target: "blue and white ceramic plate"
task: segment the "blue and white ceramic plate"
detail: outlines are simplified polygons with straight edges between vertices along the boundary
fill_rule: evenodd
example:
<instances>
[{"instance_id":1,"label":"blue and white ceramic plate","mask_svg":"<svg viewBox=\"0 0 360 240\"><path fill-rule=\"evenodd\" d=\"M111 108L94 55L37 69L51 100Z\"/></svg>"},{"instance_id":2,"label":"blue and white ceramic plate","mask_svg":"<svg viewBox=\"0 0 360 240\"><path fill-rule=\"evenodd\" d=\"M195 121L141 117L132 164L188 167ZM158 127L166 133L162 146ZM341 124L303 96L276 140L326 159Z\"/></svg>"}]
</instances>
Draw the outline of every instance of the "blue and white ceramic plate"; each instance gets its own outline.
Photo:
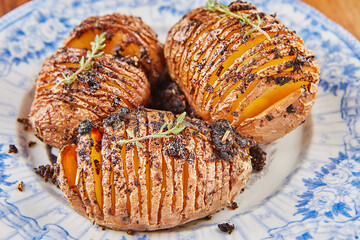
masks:
<instances>
[{"instance_id":1,"label":"blue and white ceramic plate","mask_svg":"<svg viewBox=\"0 0 360 240\"><path fill-rule=\"evenodd\" d=\"M360 43L347 32L314 10L299 2L291 0L257 0L253 2L262 10L271 13L277 13L279 18L303 37L308 48L312 49L319 63L322 72L317 101L310 115L302 126L284 138L266 147L269 154L269 160L265 170L258 174L253 174L244 192L236 200L240 207L234 211L226 209L214 215L211 221L200 221L170 230L151 233L136 233L135 237L122 232L101 229L75 212L64 199L61 192L50 184L46 183L34 173L33 167L48 163L45 146L30 133L23 131L23 126L15 121L19 117L26 117L32 100L34 79L41 67L44 59L55 51L72 28L90 15L101 15L116 12L140 16L145 22L153 27L163 42L170 27L188 10L204 4L204 0L160 0L109 0L105 1L95 0L36 0L23 6L0 19L0 189L0 239L7 239L231 239L358 239L360 235L360 67ZM219 231L217 224L228 221L235 225L235 231L230 235ZM19 149L19 154L8 154L9 144L15 144ZM17 188L20 181L24 181L24 192L19 192ZM37 141L36 147L27 148L27 141Z\"/></svg>"}]
</instances>

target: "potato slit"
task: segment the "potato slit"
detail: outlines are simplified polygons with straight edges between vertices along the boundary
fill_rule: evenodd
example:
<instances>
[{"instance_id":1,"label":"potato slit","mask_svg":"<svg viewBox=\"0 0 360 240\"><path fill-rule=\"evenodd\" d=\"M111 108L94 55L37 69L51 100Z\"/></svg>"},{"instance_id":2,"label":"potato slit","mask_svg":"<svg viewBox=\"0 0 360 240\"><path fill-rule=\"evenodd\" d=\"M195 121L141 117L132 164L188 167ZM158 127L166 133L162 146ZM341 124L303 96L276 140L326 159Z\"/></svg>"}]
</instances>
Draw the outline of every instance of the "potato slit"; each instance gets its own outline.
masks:
<instances>
[{"instance_id":1,"label":"potato slit","mask_svg":"<svg viewBox=\"0 0 360 240\"><path fill-rule=\"evenodd\" d=\"M172 178L173 187L172 204L172 210L171 208L173 215L176 209L176 196L175 191L176 187L175 178L175 161L173 157L169 156L170 160L171 159L172 174L173 180ZM175 138L170 138L170 142L171 141Z\"/></svg>"},{"instance_id":2,"label":"potato slit","mask_svg":"<svg viewBox=\"0 0 360 240\"><path fill-rule=\"evenodd\" d=\"M126 150L127 144L125 144L121 146L121 160L122 158L123 169L124 173L126 190L125 189L126 195L126 206L128 215L130 216L131 210L130 198L129 189L128 182L129 184L129 178L126 165ZM124 139L127 139L128 137L126 131L124 133ZM127 129L128 125L125 123L124 129Z\"/></svg>"},{"instance_id":3,"label":"potato slit","mask_svg":"<svg viewBox=\"0 0 360 240\"><path fill-rule=\"evenodd\" d=\"M214 99L212 104L213 108L212 110L214 110L214 108L219 100L220 99L224 99L229 95L231 91L238 87L238 86L244 82L240 81L236 82L232 81L228 81L230 82L224 87L229 88L224 94L223 91L225 88L220 90L221 94L221 96L216 96ZM207 104L208 103L211 96L215 95L215 93L219 91L219 88L223 85L221 84L223 80L220 80L220 78L218 78L213 87L214 89L214 93L205 92L205 95L203 101L203 105ZM258 55L260 53L255 53L250 57L244 60L236 69L238 71L240 67L241 67L247 63L252 59Z\"/></svg>"},{"instance_id":4,"label":"potato slit","mask_svg":"<svg viewBox=\"0 0 360 240\"><path fill-rule=\"evenodd\" d=\"M230 68L235 62L237 59L241 58L243 54L244 54L253 47L261 43L266 40L266 37L262 35L257 35L254 39L247 42L245 43L247 44L242 44L234 50L234 52L223 61L221 65L222 69L218 74L218 69L214 70L209 77L206 85L210 85L214 88L215 81L222 77L226 70ZM202 105L205 105L205 100L209 98L208 97L210 93L209 91L205 91L203 96ZM269 33L269 34L272 38L275 34L276 33ZM232 46L236 43L234 41L233 44L229 44Z\"/></svg>"},{"instance_id":5,"label":"potato slit","mask_svg":"<svg viewBox=\"0 0 360 240\"><path fill-rule=\"evenodd\" d=\"M226 41L234 34L239 32L239 29L231 30L230 34L225 31L228 29L225 29L221 34L219 37L219 39L223 37L226 33L227 34L225 38L220 41L216 41L214 46L212 46L212 49L209 55L208 51L204 51L200 57L197 61L197 62L201 62L204 57L207 56L206 60L203 65L206 66L211 59L212 62L216 62L216 60L223 55L219 53L217 54L215 59L213 60L212 61L212 57L215 53L215 51L218 51L218 47L222 42L221 41ZM197 74L201 74L202 69L199 70L201 71L197 71L195 70L199 67L195 66L194 71L191 72L194 74L187 78L189 79L192 78ZM232 43L226 46L225 49L229 49L235 42ZM237 25L238 25L238 23L234 23ZM194 78L197 79L197 78L198 77Z\"/></svg>"},{"instance_id":6,"label":"potato slit","mask_svg":"<svg viewBox=\"0 0 360 240\"><path fill-rule=\"evenodd\" d=\"M187 160L184 159L182 175L183 191L183 209L181 210L184 210L188 201L187 202L188 198L187 194L188 184L189 175L188 164L189 164ZM183 136L184 138L184 133Z\"/></svg>"},{"instance_id":7,"label":"potato slit","mask_svg":"<svg viewBox=\"0 0 360 240\"><path fill-rule=\"evenodd\" d=\"M233 163L230 162L229 165L229 197L232 191L232 180L231 182L232 177L233 167Z\"/></svg>"},{"instance_id":8,"label":"potato slit","mask_svg":"<svg viewBox=\"0 0 360 240\"><path fill-rule=\"evenodd\" d=\"M134 164L135 180L137 183L137 187L135 184L135 186L138 190L138 205L140 218L142 216L142 212L141 207L142 206L141 201L141 187L139 183L139 172L138 174L140 162L138 154L137 146L134 146Z\"/></svg>"},{"instance_id":9,"label":"potato slit","mask_svg":"<svg viewBox=\"0 0 360 240\"><path fill-rule=\"evenodd\" d=\"M220 90L225 92L220 96L216 96L211 103L212 108L211 113L215 111L217 104L223 102L228 97L230 98L234 96L231 95L233 90L245 84L244 79L234 84L230 87L226 86L225 89ZM254 82L249 84L251 85L246 88L246 91L239 96L237 96L236 101L232 103L231 107L227 114L226 119L232 122L234 118L231 114L238 109L239 105L246 96L250 93L260 80L254 80ZM252 74L265 68L282 64L290 60L293 60L294 56L286 56L279 59L275 59L270 60L266 63L252 70L251 73ZM262 59L269 55L267 54L263 54L263 50L273 51L274 47L277 47L272 45L263 49L259 52L246 59L241 63L237 67L237 72L243 72L242 68L246 68L251 69L244 64L249 62L249 60L261 53L265 57L256 59L258 62ZM218 91L219 87L223 84L218 83L214 90L214 91ZM208 95L208 99L203 103L205 104L211 96L215 94L215 93ZM240 107L243 108L243 106Z\"/></svg>"},{"instance_id":10,"label":"potato slit","mask_svg":"<svg viewBox=\"0 0 360 240\"><path fill-rule=\"evenodd\" d=\"M111 82L113 81L109 81L113 86L117 87L119 83L123 81L118 78L121 78L121 76L126 83L123 85L131 91L135 91L137 95L141 95L141 92L137 89L141 88L144 88L146 85L144 81L142 81L142 78L137 78L138 80L137 82L131 75L137 74L130 71L128 70L130 69L126 69L127 72L126 73L131 76L124 75L126 74L120 72L116 67L112 66L103 66L103 68L114 72L119 77L114 78L110 78L110 79L115 81Z\"/></svg>"},{"instance_id":11,"label":"potato slit","mask_svg":"<svg viewBox=\"0 0 360 240\"><path fill-rule=\"evenodd\" d=\"M110 174L111 191L111 211L114 216L115 214L115 195L114 178L114 171L112 170ZM110 161L111 167L113 170L113 166L111 158Z\"/></svg>"},{"instance_id":12,"label":"potato slit","mask_svg":"<svg viewBox=\"0 0 360 240\"><path fill-rule=\"evenodd\" d=\"M273 59L259 67L258 68L251 71L251 74L253 74L270 66L274 66L282 64L288 61L293 61L295 57L296 56L284 56L283 58Z\"/></svg>"},{"instance_id":13,"label":"potato slit","mask_svg":"<svg viewBox=\"0 0 360 240\"><path fill-rule=\"evenodd\" d=\"M148 221L149 225L151 221L151 208L152 192L151 194L152 187L152 183L150 173L150 159L149 154L151 153L149 143L149 141L146 141L146 153L147 151L146 158L146 170L145 174L146 178L147 196L147 203L148 217ZM146 120L146 135L149 135L149 120L147 115Z\"/></svg>"},{"instance_id":14,"label":"potato slit","mask_svg":"<svg viewBox=\"0 0 360 240\"><path fill-rule=\"evenodd\" d=\"M199 161L198 163L198 158L202 156L198 156L198 144L196 140L196 137L193 137L193 138L195 145L195 156L193 164L195 164L195 168L196 176L199 180L200 179L199 166L198 167ZM195 184L195 209L196 211L199 207L198 201L199 195L199 186L200 184L197 180L197 184Z\"/></svg>"},{"instance_id":15,"label":"potato slit","mask_svg":"<svg viewBox=\"0 0 360 240\"><path fill-rule=\"evenodd\" d=\"M178 29L177 31L172 31L175 32L180 32L186 36L187 36L187 40L192 36L193 36L192 32L198 29L196 24L188 24L184 26L179 25L175 25L173 28L173 30ZM167 41L171 40L171 46L170 44L169 49L165 49L169 51L169 57L172 59L177 59L176 57L182 54L185 48L177 47L174 46L179 45L179 41L174 41L174 39L167 39ZM195 19L196 16L200 14L199 13L194 11L193 12L189 12L191 13L187 16L191 19ZM171 63L168 65L172 65L172 61ZM180 27L180 29L176 28L179 27ZM183 50L182 52L179 51Z\"/></svg>"},{"instance_id":16,"label":"potato slit","mask_svg":"<svg viewBox=\"0 0 360 240\"><path fill-rule=\"evenodd\" d=\"M61 158L64 171L64 175L66 176L67 182L70 188L76 192L79 196L80 197L79 191L77 186L76 181L78 170L78 166L76 154L76 146L74 145L67 145L62 151L62 158Z\"/></svg>"},{"instance_id":17,"label":"potato slit","mask_svg":"<svg viewBox=\"0 0 360 240\"><path fill-rule=\"evenodd\" d=\"M211 53L215 50L217 45L219 44L219 40L218 39L222 36L224 28L223 26L229 24L229 22L225 20L227 19L225 18L221 18L216 24L212 25L211 24L211 29L209 29L204 33L202 34L205 34L203 38L206 38L206 41L200 46L195 50L192 53L188 58L189 59L189 68L187 72L187 83L192 89L193 84L190 84L191 75L192 76L197 72L201 71L201 69L198 71L195 70L199 69L200 62L202 66L206 66L206 63L201 63L202 60L204 56L208 54L209 50L212 46L212 49ZM213 36L213 30L219 30L217 29L221 29L221 31L220 36ZM190 67L191 65L192 66L195 61L195 67ZM211 42L210 43L209 38L213 38ZM209 61L210 57L206 59ZM197 56L200 54L199 58ZM215 43L215 47L213 46ZM208 55L211 56L213 55Z\"/></svg>"},{"instance_id":18,"label":"potato slit","mask_svg":"<svg viewBox=\"0 0 360 240\"><path fill-rule=\"evenodd\" d=\"M147 161L147 151L146 147L142 148L138 148L137 151L139 159L139 168L138 172L139 178L139 185L140 193L141 215L142 223L147 225L148 223L149 225L148 216L148 205L147 196L148 192L147 185L146 169ZM147 133L147 125L146 121L147 121L146 111L141 110L137 116L137 118L139 122L139 137L145 136ZM145 147L147 141L143 141L142 143Z\"/></svg>"},{"instance_id":19,"label":"potato slit","mask_svg":"<svg viewBox=\"0 0 360 240\"><path fill-rule=\"evenodd\" d=\"M287 40L282 39L281 37L284 32L280 31L279 36L273 37L276 36L272 33L269 33L273 38L275 40L271 41L264 40L263 45L264 46L259 45L255 46L254 49L258 46L261 48L257 51L252 50L251 48L249 53L245 52L243 55L247 54L248 56L245 58L235 66L236 72L243 72L240 67L246 67L245 64L249 65L250 60L254 59L254 58L262 53L265 58L268 54L264 55L263 52L267 50L272 49L278 46L277 44L280 44ZM233 81L229 81L225 87L224 84L220 84L225 80L220 78L223 78L222 74L221 77L219 72L219 77L218 79L214 81L214 85L211 85L213 88L214 93L210 93L206 91L204 94L207 95L202 99L204 99L202 104L204 105L208 103L211 96L215 94L215 93L219 91L218 95L219 94L228 88L229 88ZM218 97L217 95L213 101L212 107L213 106L212 110L214 110L216 105L219 100L219 95ZM221 94L221 99L223 100L228 94L229 93L224 93L226 94ZM230 49L236 42L232 41L234 42L230 45ZM218 61L219 55L216 60L214 61ZM219 88L222 87L221 91ZM257 61L259 60L258 58Z\"/></svg>"},{"instance_id":20,"label":"potato slit","mask_svg":"<svg viewBox=\"0 0 360 240\"><path fill-rule=\"evenodd\" d=\"M209 82L209 85L213 87L214 91L215 92L218 88L219 84L220 85L221 81L219 81L220 78L222 73L224 70L219 71L219 68L215 70L215 76L219 77L218 78L213 80L215 82L211 84ZM203 96L202 105L204 105L212 94L214 94L207 91L205 91L204 84L203 89ZM215 64L212 65L220 64L220 63L218 63L219 58L224 55L218 54L214 60L211 61ZM233 46L233 45L237 44L237 41L233 41L227 46L228 52ZM195 94L196 96L200 97L200 93L199 95L200 90L199 88ZM239 30L233 32L230 37L236 34ZM205 69L202 71L209 71L212 66L211 64L210 68ZM223 62L222 64L221 62L220 69L223 68ZM218 82L218 84L214 86L212 85L216 83L217 80ZM209 60L209 62L211 58L210 56ZM211 78L212 74L210 77ZM230 85L230 82L229 83Z\"/></svg>"},{"instance_id":21,"label":"potato slit","mask_svg":"<svg viewBox=\"0 0 360 240\"><path fill-rule=\"evenodd\" d=\"M233 121L234 117L233 118L233 113L237 110L240 104L244 99L255 87L259 82L259 80L257 80L250 84L250 85L243 94L240 95L232 105L228 114L226 118L228 120L231 122ZM237 87L240 83L236 85Z\"/></svg>"},{"instance_id":22,"label":"potato slit","mask_svg":"<svg viewBox=\"0 0 360 240\"><path fill-rule=\"evenodd\" d=\"M88 193L86 189L86 182L84 177L84 173L82 172L80 172L80 178L82 185L83 189L82 194L83 192L83 197L82 197L84 204L86 207L86 213L92 218L94 217L94 213L92 208L89 204L90 201Z\"/></svg>"},{"instance_id":23,"label":"potato slit","mask_svg":"<svg viewBox=\"0 0 360 240\"><path fill-rule=\"evenodd\" d=\"M213 199L213 203L221 203L221 194L223 186L222 183L223 177L222 160L215 160L215 187L214 191L215 191ZM213 204L212 209L212 211L215 211L217 207L216 204Z\"/></svg>"},{"instance_id":24,"label":"potato slit","mask_svg":"<svg viewBox=\"0 0 360 240\"><path fill-rule=\"evenodd\" d=\"M229 179L229 174L228 170L229 162L227 161L221 161L222 165L222 170L223 176L222 181L221 198L221 199L219 200L224 201L228 199L229 187L228 189Z\"/></svg>"},{"instance_id":25,"label":"potato slit","mask_svg":"<svg viewBox=\"0 0 360 240\"><path fill-rule=\"evenodd\" d=\"M184 69L185 65L188 62L190 65L190 62L185 60L188 58L189 52L193 52L193 48L196 42L200 37L203 33L207 32L207 30L217 23L216 17L212 19L212 20L207 27L198 34L194 34L189 38L187 40L183 46L185 46L184 50L180 58L180 63L182 62L181 67L180 65L176 72L179 74L180 74L180 79L182 79L183 78L181 72L179 73L179 70ZM186 81L181 81L181 83L184 83L188 81L186 78ZM191 37L195 36L195 38L194 39ZM201 31L201 28L199 28L196 30L200 29ZM187 45L190 44L190 46ZM186 84L185 86L187 86ZM215 22L212 22L213 21Z\"/></svg>"},{"instance_id":26,"label":"potato slit","mask_svg":"<svg viewBox=\"0 0 360 240\"><path fill-rule=\"evenodd\" d=\"M291 83L287 83L281 86L277 85L274 85L266 90L265 92L249 104L244 110L239 119L239 123L243 122L245 119L255 117L269 107L282 99L293 92L294 92L303 86L309 84L309 82L305 81L298 81L300 82Z\"/></svg>"},{"instance_id":27,"label":"potato slit","mask_svg":"<svg viewBox=\"0 0 360 240\"><path fill-rule=\"evenodd\" d=\"M128 106L131 108L134 108L134 103L130 103L129 100L132 100L134 96L131 96L125 89L120 86L116 84L109 81L106 81L105 83L111 86L116 88L120 91L126 95L126 98L123 97L122 99L126 104Z\"/></svg>"},{"instance_id":28,"label":"potato slit","mask_svg":"<svg viewBox=\"0 0 360 240\"><path fill-rule=\"evenodd\" d=\"M167 165L163 155L163 153L161 153L162 169L161 168L162 176L161 193L159 208L158 213L158 218L157 222L158 226L160 224L162 220L162 216L161 213L163 209L164 198L165 198L167 184L166 179L166 175ZM161 139L161 146L164 146L164 141L165 140Z\"/></svg>"},{"instance_id":29,"label":"potato slit","mask_svg":"<svg viewBox=\"0 0 360 240\"><path fill-rule=\"evenodd\" d=\"M101 212L103 212L103 201L102 180L102 166L101 143L102 135L99 130L98 128L93 128L90 136L94 143L93 144L90 151L91 167L93 172L94 180L94 184L97 203L99 207Z\"/></svg>"}]
</instances>

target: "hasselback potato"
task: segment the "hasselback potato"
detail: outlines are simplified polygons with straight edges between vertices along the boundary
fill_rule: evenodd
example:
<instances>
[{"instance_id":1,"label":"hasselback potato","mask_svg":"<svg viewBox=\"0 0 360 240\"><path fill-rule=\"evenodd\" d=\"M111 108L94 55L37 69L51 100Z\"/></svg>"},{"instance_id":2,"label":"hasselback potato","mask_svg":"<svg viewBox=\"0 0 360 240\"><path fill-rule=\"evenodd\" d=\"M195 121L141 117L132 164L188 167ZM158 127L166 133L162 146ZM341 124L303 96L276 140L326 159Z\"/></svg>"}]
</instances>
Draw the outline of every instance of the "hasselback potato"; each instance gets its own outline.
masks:
<instances>
[{"instance_id":1,"label":"hasselback potato","mask_svg":"<svg viewBox=\"0 0 360 240\"><path fill-rule=\"evenodd\" d=\"M46 59L40 72L38 77L35 81L36 87L34 99L29 117L38 137L48 144L57 148L73 142L73 137L76 129L79 123L86 119L90 120L98 124L111 113L118 110L122 107L128 107L133 108L147 104L150 94L150 85L145 75L142 71L135 67L119 60L110 55L105 54L98 58L93 59L92 67L79 73L75 81L71 84L60 84L54 90L54 86L63 78L62 73L70 75L78 69L81 57L86 55L86 49L66 48L60 48L55 54Z\"/></svg>"},{"instance_id":2,"label":"hasselback potato","mask_svg":"<svg viewBox=\"0 0 360 240\"><path fill-rule=\"evenodd\" d=\"M111 15L90 17L74 28L68 37L64 41L64 46L91 49L90 42L94 39L95 35L106 32L106 46L104 50L105 53L112 54L119 58L127 60L128 62L141 67L147 76L150 82L155 83L165 69L165 61L163 55L163 44L158 41L156 33L138 17L130 16L115 13Z\"/></svg>"},{"instance_id":3,"label":"hasselback potato","mask_svg":"<svg viewBox=\"0 0 360 240\"><path fill-rule=\"evenodd\" d=\"M164 52L169 72L173 80L179 84L190 104L199 116L205 120L213 122L219 119L227 119L238 132L261 143L267 143L278 139L297 127L302 123L314 104L319 78L319 68L312 52L304 47L303 40L273 16L258 11L254 5L240 1L230 3L228 8L232 13L241 15L245 14L250 21L257 23L261 20L260 28L268 34L270 38L256 29L249 35L252 25L243 23L237 18L218 11L211 11L200 8L190 11L176 24L170 29L164 48Z\"/></svg>"},{"instance_id":4,"label":"hasselback potato","mask_svg":"<svg viewBox=\"0 0 360 240\"><path fill-rule=\"evenodd\" d=\"M119 144L120 140L141 137L160 132L161 127L171 122L175 125L177 121L172 113L142 108L135 110L124 109L103 121L103 126L95 126L91 121L85 121L79 125L79 137L77 145L68 145L63 148L58 158L59 174L59 184L66 198L77 211L99 225L121 230L152 230L168 228L204 217L215 212L228 205L238 194L246 183L252 170L249 148L250 140L243 138L233 131L228 121L222 120L209 124L200 120L185 118L186 128L178 134L174 134L169 138L152 138L141 140L139 145L134 142ZM163 131L167 130L166 126Z\"/></svg>"}]
</instances>

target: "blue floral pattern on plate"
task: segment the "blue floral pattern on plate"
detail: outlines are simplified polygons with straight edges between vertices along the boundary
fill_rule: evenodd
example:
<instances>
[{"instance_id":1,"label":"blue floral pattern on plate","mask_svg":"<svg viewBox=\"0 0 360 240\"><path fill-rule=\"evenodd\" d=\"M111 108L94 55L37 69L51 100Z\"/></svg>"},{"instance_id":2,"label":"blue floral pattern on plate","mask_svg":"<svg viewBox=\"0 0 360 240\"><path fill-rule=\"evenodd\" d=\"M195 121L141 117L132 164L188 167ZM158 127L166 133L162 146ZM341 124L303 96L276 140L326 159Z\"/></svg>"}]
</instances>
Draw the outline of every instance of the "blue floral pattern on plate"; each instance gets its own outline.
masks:
<instances>
[{"instance_id":1,"label":"blue floral pattern on plate","mask_svg":"<svg viewBox=\"0 0 360 240\"><path fill-rule=\"evenodd\" d=\"M73 211L62 196L59 190L35 176L32 168L47 161L43 156L44 146L39 141L35 148L29 149L25 143L35 138L22 130L23 126L16 123L16 117L26 117L31 100L33 81L41 67L43 60L60 46L63 39L75 25L88 16L116 12L141 16L145 22L152 26L159 35L160 40L164 41L168 30L184 13L195 7L203 5L205 1L129 0L124 1L76 0L59 1L49 0L37 0L23 6L0 19L0 84L1 88L0 103L0 190L0 239L163 239L221 239L225 238L244 239L358 239L360 234L360 201L360 120L360 44L354 37L310 7L293 0L253 1L261 10L271 13L276 12L279 18L303 37L308 48L312 49L319 63L322 72L317 101L306 126L282 140L268 147L270 158L267 168L260 174L253 176L244 195L239 197L239 204L244 207L238 211L225 210L215 215L213 221L190 224L187 227L152 233L138 233L134 236L110 230L103 231ZM245 207L250 197L256 198L261 191L268 189L269 185L262 185L275 169L285 172L285 177L269 188L274 188L256 201L252 207ZM217 229L217 223L228 220L235 224L235 231L229 237ZM290 152L285 152L293 138L299 148L292 166L286 169L286 162L293 161ZM16 144L20 151L16 155L7 153L9 144ZM16 187L20 180L25 183L24 192L19 192ZM279 152L283 152L282 157L277 157Z\"/></svg>"}]
</instances>

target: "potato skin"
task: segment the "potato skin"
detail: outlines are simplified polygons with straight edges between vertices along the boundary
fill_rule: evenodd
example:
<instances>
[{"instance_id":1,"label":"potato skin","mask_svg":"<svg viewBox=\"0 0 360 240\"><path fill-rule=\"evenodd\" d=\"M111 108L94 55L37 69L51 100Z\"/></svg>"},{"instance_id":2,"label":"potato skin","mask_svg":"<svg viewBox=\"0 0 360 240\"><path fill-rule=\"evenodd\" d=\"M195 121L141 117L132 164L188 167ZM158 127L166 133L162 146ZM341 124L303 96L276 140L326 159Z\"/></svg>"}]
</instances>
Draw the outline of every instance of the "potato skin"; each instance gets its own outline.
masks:
<instances>
[{"instance_id":1,"label":"potato skin","mask_svg":"<svg viewBox=\"0 0 360 240\"><path fill-rule=\"evenodd\" d=\"M111 113L118 110L122 107L128 107L132 108L147 104L150 94L150 85L146 77L142 71L135 67L116 59L110 55L104 55L99 58L94 59L94 63L91 69L79 73L76 81L71 84L60 84L55 90L51 88L62 78L62 73L70 75L77 70L81 56L86 55L86 50L82 49L68 48L60 48L55 54L46 59L40 72L38 77L35 81L36 86L35 98L32 105L29 117L38 137L51 146L59 148L65 145L73 142L77 127L82 121L86 119L99 123Z\"/></svg>"},{"instance_id":2,"label":"potato skin","mask_svg":"<svg viewBox=\"0 0 360 240\"><path fill-rule=\"evenodd\" d=\"M121 112L116 113L104 121L101 152L103 157L101 163L102 175L103 209L97 210L99 206L96 202L82 199L87 209L86 216L97 224L118 230L149 231L173 227L214 213L227 206L239 193L246 183L252 170L251 159L249 152L249 140L241 137L231 130L229 123L224 120L210 125L200 120L186 118L187 122L192 125L179 134L175 135L171 138L150 139L141 141L145 148L141 148L132 143L121 145L115 143L121 139L130 139L125 129L132 132L138 137L158 132L163 123L174 120L175 116L170 112L151 110L142 108L132 111L123 108ZM81 174L79 184L80 191L82 185L86 185L87 193L80 196L93 196L95 192L87 186L94 186L91 170L86 166L86 162L78 159L86 159L89 155L89 134L83 134L78 141L77 157ZM84 207L80 204L71 204L79 212L84 214ZM61 189L67 189L65 181L60 181ZM228 137L223 140L223 136L226 131L230 131ZM72 201L69 194L64 194L68 201Z\"/></svg>"},{"instance_id":3,"label":"potato skin","mask_svg":"<svg viewBox=\"0 0 360 240\"><path fill-rule=\"evenodd\" d=\"M257 14L262 20L261 28L271 36L270 41L258 31L254 31L250 36L243 38L244 34L251 29L250 25L243 26L239 24L239 20L232 17L220 17L221 13L209 11L199 8L192 10L170 29L165 44L164 53L170 75L183 91L189 103L195 111L203 120L212 122L226 118L239 133L260 143L268 143L280 138L300 125L309 113L314 103L319 79L319 68L314 56L310 50L305 49L302 39L273 16L258 11L254 5L242 2L234 2L229 5L230 11L248 14L251 21L256 21ZM261 99L274 84L279 86L295 84L300 82L304 84L297 89L297 98L292 97L294 90L289 91L283 98L271 103L261 112L245 118L242 115L246 108L257 99ZM289 106L297 109L287 112Z\"/></svg>"},{"instance_id":4,"label":"potato skin","mask_svg":"<svg viewBox=\"0 0 360 240\"><path fill-rule=\"evenodd\" d=\"M122 14L114 13L114 14L103 16L94 16L87 19L82 22L77 26L73 30L64 41L64 46L71 47L84 47L91 50L89 39L93 40L94 35L106 32L106 46L103 51L116 57L127 60L130 63L140 66L145 73L151 83L155 83L162 74L165 69L165 62L163 54L163 44L157 40L157 35L150 26L146 25L139 17L123 15ZM92 37L86 36L88 33Z\"/></svg>"}]
</instances>

